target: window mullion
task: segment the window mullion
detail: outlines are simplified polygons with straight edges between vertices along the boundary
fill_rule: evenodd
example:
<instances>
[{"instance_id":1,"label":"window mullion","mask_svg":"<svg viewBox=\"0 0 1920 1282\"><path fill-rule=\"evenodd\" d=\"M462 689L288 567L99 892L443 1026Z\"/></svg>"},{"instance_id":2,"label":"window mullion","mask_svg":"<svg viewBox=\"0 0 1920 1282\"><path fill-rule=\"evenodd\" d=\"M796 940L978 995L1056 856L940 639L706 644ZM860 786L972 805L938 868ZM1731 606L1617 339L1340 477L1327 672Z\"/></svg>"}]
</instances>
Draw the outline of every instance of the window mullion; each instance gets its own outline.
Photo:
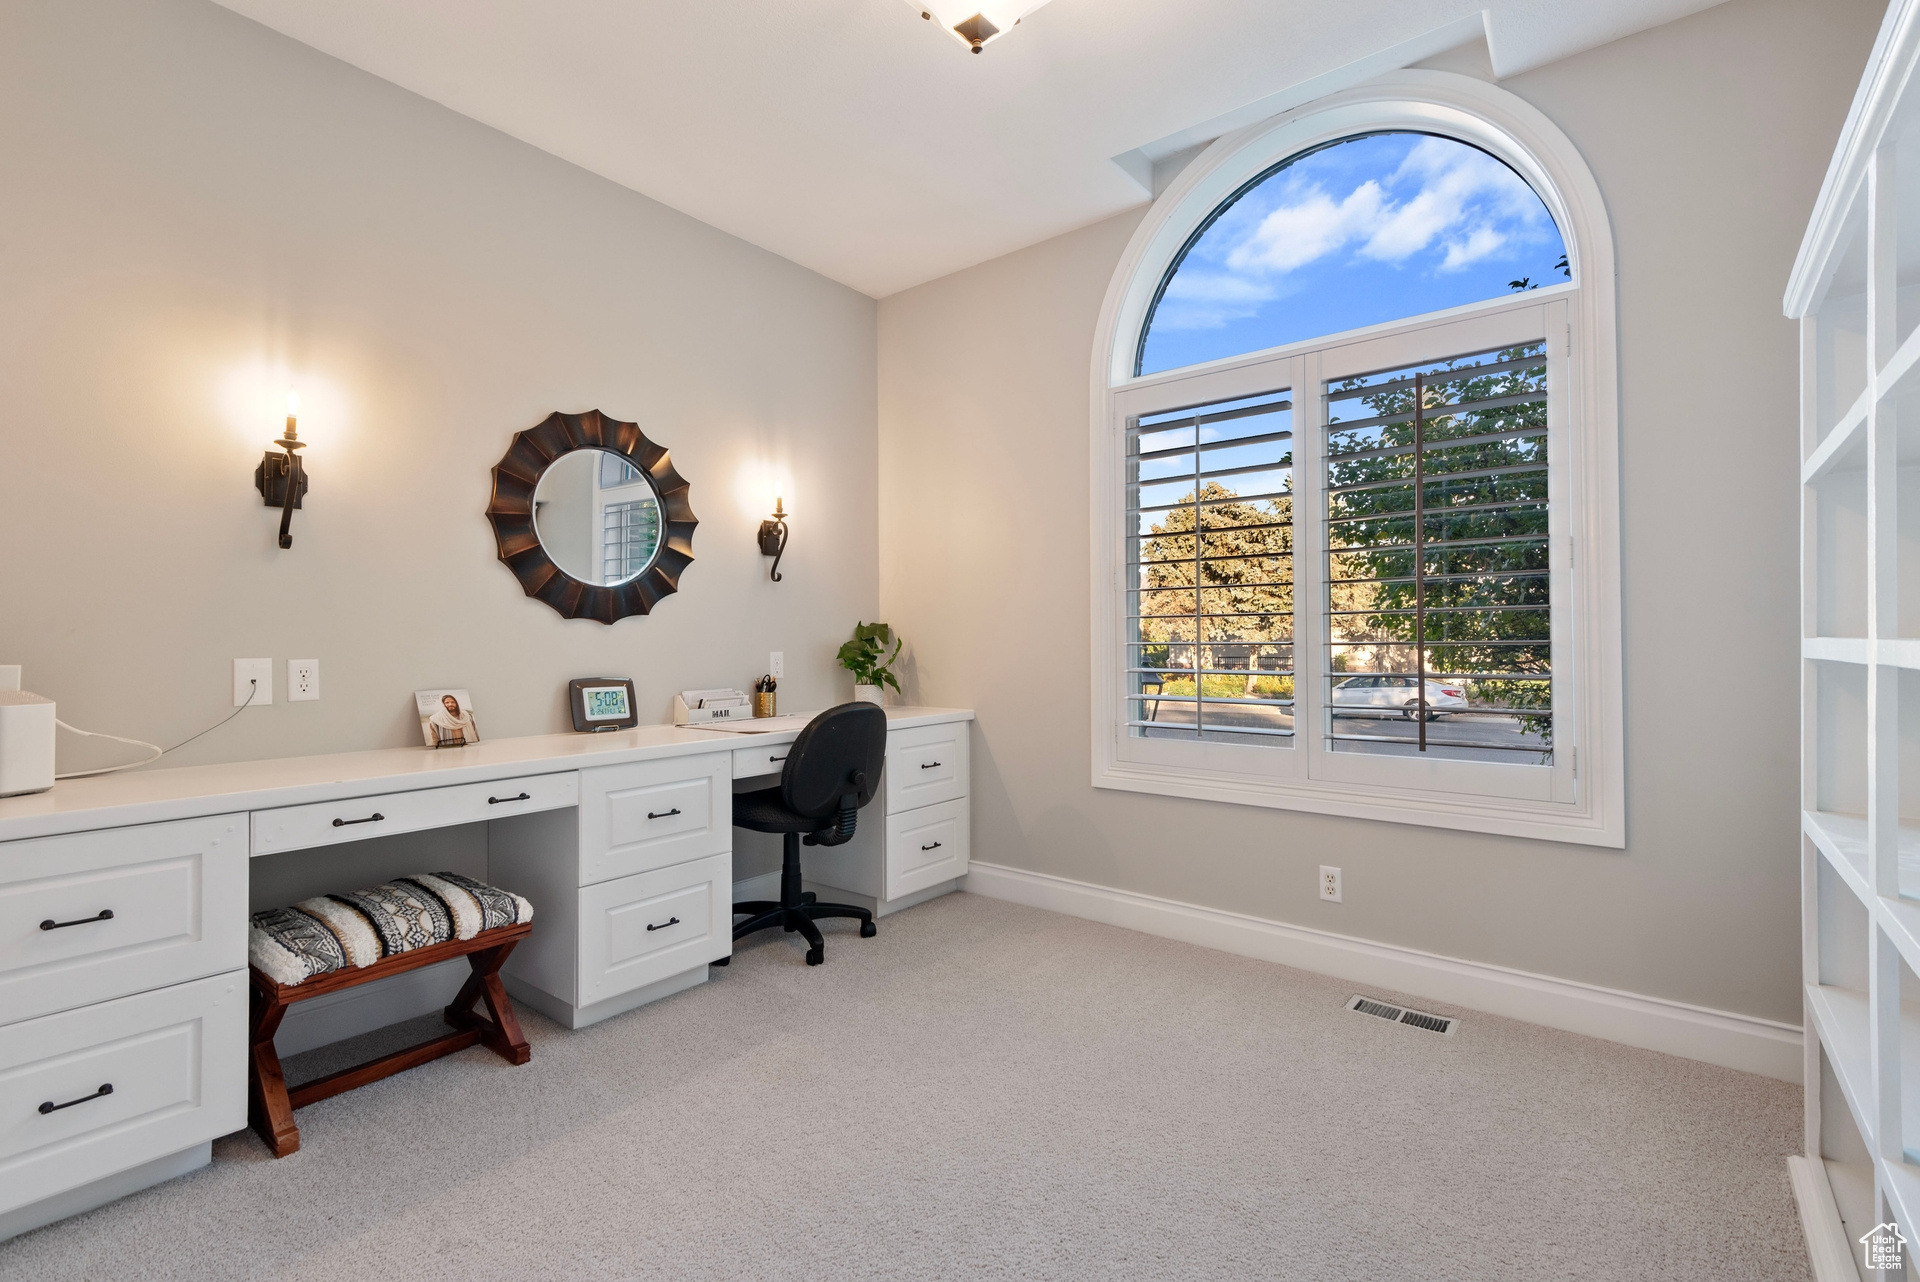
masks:
<instances>
[{"instance_id":1,"label":"window mullion","mask_svg":"<svg viewBox=\"0 0 1920 1282\"><path fill-rule=\"evenodd\" d=\"M1193 447L1193 495L1194 601L1192 662L1194 679L1195 721L1197 734L1204 739L1206 724L1203 668L1213 666L1202 662L1203 644L1202 631L1203 599L1201 550L1203 545L1201 521L1203 511L1201 490L1203 462L1201 416L1197 415L1193 421L1194 438Z\"/></svg>"},{"instance_id":2,"label":"window mullion","mask_svg":"<svg viewBox=\"0 0 1920 1282\"><path fill-rule=\"evenodd\" d=\"M1312 352L1294 358L1292 373L1295 405L1293 539L1294 606L1293 639L1295 750L1304 753L1305 774L1311 776L1323 750L1323 713L1325 646L1325 584L1326 514L1323 471L1326 403L1322 390L1320 353Z\"/></svg>"}]
</instances>

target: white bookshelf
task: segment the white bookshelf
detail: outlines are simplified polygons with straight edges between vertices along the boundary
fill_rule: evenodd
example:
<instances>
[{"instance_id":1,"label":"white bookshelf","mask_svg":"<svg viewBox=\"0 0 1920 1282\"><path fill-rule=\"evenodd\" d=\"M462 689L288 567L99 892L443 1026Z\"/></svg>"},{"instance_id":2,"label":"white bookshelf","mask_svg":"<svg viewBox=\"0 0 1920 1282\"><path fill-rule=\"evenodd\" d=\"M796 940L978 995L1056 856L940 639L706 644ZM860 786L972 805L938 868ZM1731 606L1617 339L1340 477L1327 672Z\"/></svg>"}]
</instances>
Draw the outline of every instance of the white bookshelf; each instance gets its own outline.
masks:
<instances>
[{"instance_id":1,"label":"white bookshelf","mask_svg":"<svg viewBox=\"0 0 1920 1282\"><path fill-rule=\"evenodd\" d=\"M1920 88L1910 82L1920 51L1920 0L1893 0L1854 101L1786 292L1785 313L1800 322L1802 875L1806 1109L1805 1156L1794 1160L1794 1184L1819 1282L1866 1276L1858 1239L1882 1222L1896 1221L1911 1246L1920 1246L1920 840Z\"/></svg>"}]
</instances>

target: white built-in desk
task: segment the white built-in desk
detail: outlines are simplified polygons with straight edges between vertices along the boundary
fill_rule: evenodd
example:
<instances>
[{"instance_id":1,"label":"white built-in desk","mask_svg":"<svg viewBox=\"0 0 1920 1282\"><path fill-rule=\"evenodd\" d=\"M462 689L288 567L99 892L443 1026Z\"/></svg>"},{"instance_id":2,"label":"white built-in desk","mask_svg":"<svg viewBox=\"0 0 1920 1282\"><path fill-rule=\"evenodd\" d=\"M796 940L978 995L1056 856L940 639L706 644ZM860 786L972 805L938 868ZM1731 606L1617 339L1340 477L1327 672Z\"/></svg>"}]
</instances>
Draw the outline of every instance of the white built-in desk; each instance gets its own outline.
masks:
<instances>
[{"instance_id":1,"label":"white built-in desk","mask_svg":"<svg viewBox=\"0 0 1920 1282\"><path fill-rule=\"evenodd\" d=\"M0 1239L197 1167L210 1160L210 1140L246 1126L247 948L250 860L300 853L345 858L368 838L484 825L486 877L534 902L534 930L508 963L507 982L516 999L574 1028L706 981L711 961L730 956L735 844L730 797L737 788L770 785L798 728L757 735L654 725L626 731L493 740L457 750L399 749L137 772L60 782L51 792L0 800ZM969 711L890 707L886 777L853 842L805 854L808 884L874 908L877 916L954 888L968 866Z\"/></svg>"}]
</instances>

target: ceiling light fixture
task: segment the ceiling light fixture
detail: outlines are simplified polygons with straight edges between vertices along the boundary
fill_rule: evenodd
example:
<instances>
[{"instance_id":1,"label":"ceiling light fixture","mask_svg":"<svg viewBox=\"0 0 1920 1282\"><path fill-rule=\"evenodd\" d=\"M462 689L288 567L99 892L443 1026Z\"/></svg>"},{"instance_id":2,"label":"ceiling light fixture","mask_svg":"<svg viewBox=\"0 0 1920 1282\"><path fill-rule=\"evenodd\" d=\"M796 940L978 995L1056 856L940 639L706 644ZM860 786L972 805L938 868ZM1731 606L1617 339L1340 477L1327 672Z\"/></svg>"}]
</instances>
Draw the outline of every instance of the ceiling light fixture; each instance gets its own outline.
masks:
<instances>
[{"instance_id":1,"label":"ceiling light fixture","mask_svg":"<svg viewBox=\"0 0 1920 1282\"><path fill-rule=\"evenodd\" d=\"M1015 26L1026 16L1045 4L1048 0L907 0L927 21L937 21L977 55L989 43Z\"/></svg>"}]
</instances>

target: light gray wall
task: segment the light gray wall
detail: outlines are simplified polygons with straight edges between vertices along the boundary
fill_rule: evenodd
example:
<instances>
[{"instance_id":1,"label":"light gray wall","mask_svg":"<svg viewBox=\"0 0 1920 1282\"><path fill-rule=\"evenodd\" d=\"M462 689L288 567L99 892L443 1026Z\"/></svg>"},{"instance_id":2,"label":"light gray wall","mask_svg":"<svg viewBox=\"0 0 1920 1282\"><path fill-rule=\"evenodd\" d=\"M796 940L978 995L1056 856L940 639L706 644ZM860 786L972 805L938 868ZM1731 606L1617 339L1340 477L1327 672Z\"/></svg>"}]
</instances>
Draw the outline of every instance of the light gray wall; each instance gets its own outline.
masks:
<instances>
[{"instance_id":1,"label":"light gray wall","mask_svg":"<svg viewBox=\"0 0 1920 1282\"><path fill-rule=\"evenodd\" d=\"M27 687L58 699L65 721L169 744L231 712L231 659L272 655L279 699L287 657L319 658L323 700L252 710L178 754L178 764L418 743L412 689L468 687L486 736L566 730L565 681L582 675L631 675L644 719L664 720L675 689L750 683L775 648L786 652L785 707L819 707L852 693L833 651L877 602L875 304L867 298L201 0L0 0L0 661L24 663ZM616 626L560 619L499 564L485 513L492 469L513 436L554 410L598 409L633 420L671 448L700 521L680 594ZM283 553L251 473L279 428L280 366L297 371L313 488ZM794 519L784 584L770 584L753 534L774 493L751 478L785 471ZM124 758L133 750L83 744L61 734L61 769Z\"/></svg>"},{"instance_id":2,"label":"light gray wall","mask_svg":"<svg viewBox=\"0 0 1920 1282\"><path fill-rule=\"evenodd\" d=\"M1138 211L885 299L880 306L881 606L914 647L910 697L976 708L973 850L985 860L1445 954L1798 1023L1796 772L1796 337L1779 312L1782 286L1881 14L1875 2L1738 0L1506 82L1564 129L1592 166L1614 222L1619 275L1628 836L1625 852L1098 790L1089 786L1088 373L1096 314ZM1344 867L1344 904L1316 899L1316 867Z\"/></svg>"}]
</instances>

